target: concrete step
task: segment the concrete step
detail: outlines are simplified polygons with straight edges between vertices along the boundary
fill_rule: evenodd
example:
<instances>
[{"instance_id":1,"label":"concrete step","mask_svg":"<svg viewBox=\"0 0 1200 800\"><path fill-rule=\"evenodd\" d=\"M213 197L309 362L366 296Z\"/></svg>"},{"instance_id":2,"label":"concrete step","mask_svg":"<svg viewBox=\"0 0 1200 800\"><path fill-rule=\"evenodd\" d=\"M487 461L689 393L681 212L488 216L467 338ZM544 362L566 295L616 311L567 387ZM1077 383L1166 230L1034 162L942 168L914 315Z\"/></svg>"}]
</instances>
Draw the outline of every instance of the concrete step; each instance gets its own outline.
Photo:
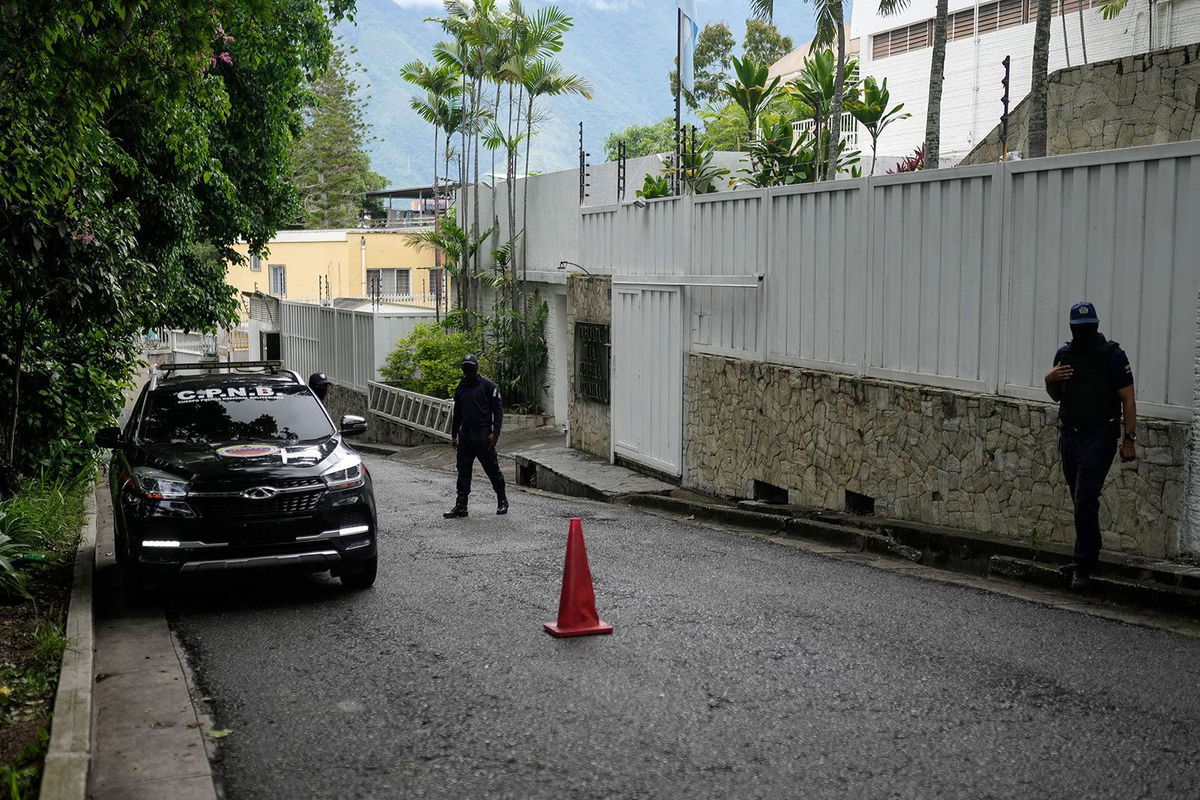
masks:
<instances>
[{"instance_id":1,"label":"concrete step","mask_svg":"<svg viewBox=\"0 0 1200 800\"><path fill-rule=\"evenodd\" d=\"M653 494L665 494L677 488L672 485L579 451L560 446L514 453L518 484L561 494L609 502L626 497Z\"/></svg>"},{"instance_id":2,"label":"concrete step","mask_svg":"<svg viewBox=\"0 0 1200 800\"><path fill-rule=\"evenodd\" d=\"M1185 614L1191 616L1200 616L1200 591L1169 585L1153 580L1134 580L1107 574L1098 574L1092 578L1089 587L1080 591L1081 597L1103 600L1124 605ZM1069 587L1069 579L1060 570L1058 564L1007 556L993 556L989 561L989 575L1016 579L1044 587L1061 589Z\"/></svg>"}]
</instances>

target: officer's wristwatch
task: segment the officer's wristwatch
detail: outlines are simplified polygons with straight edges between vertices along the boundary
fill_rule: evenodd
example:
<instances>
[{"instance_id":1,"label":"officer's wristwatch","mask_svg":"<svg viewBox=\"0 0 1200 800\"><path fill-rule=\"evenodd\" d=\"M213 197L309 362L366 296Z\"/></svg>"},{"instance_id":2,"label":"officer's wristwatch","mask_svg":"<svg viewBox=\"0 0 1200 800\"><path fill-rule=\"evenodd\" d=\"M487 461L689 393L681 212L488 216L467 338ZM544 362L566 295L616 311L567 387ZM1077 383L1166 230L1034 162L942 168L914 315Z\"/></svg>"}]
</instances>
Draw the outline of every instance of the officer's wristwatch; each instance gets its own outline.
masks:
<instances>
[{"instance_id":1,"label":"officer's wristwatch","mask_svg":"<svg viewBox=\"0 0 1200 800\"><path fill-rule=\"evenodd\" d=\"M1131 442L1136 442L1136 433L1128 432L1124 434L1124 440Z\"/></svg>"}]
</instances>

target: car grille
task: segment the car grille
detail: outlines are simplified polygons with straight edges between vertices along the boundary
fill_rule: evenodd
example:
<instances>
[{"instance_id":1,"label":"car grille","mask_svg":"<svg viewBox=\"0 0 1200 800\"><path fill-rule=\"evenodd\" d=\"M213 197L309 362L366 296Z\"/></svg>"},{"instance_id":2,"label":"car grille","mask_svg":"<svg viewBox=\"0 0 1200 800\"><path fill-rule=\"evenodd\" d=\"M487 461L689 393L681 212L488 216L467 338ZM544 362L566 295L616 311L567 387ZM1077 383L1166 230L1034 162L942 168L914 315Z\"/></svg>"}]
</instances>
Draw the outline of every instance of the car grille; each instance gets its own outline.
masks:
<instances>
[{"instance_id":1,"label":"car grille","mask_svg":"<svg viewBox=\"0 0 1200 800\"><path fill-rule=\"evenodd\" d=\"M302 487L319 487L324 485L324 481L318 477L312 477L308 478L301 478L281 480L271 480L269 484L278 489L288 489Z\"/></svg>"},{"instance_id":2,"label":"car grille","mask_svg":"<svg viewBox=\"0 0 1200 800\"><path fill-rule=\"evenodd\" d=\"M280 494L268 499L258 500L236 497L214 497L206 498L196 497L189 499L189 503L199 517L219 521L239 521L253 519L291 517L308 515L319 507L324 494L324 488L312 491ZM276 482L284 485L288 482ZM281 485L276 488L285 488Z\"/></svg>"}]
</instances>

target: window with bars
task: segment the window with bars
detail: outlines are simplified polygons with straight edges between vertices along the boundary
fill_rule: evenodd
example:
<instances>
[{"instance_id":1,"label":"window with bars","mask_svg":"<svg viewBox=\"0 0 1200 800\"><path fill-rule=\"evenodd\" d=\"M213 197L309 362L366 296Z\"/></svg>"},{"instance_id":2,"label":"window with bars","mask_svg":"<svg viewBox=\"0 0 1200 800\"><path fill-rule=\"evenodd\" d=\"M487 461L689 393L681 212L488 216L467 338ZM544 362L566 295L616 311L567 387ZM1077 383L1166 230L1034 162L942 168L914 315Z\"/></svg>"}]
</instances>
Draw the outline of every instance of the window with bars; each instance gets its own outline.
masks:
<instances>
[{"instance_id":1,"label":"window with bars","mask_svg":"<svg viewBox=\"0 0 1200 800\"><path fill-rule=\"evenodd\" d=\"M600 323L576 322L574 326L576 389L577 395L606 405L610 403L610 326Z\"/></svg>"},{"instance_id":2,"label":"window with bars","mask_svg":"<svg viewBox=\"0 0 1200 800\"><path fill-rule=\"evenodd\" d=\"M367 269L368 292L372 295L383 295L388 296L395 295L406 296L411 294L411 271L407 269L382 268L384 269Z\"/></svg>"}]
</instances>

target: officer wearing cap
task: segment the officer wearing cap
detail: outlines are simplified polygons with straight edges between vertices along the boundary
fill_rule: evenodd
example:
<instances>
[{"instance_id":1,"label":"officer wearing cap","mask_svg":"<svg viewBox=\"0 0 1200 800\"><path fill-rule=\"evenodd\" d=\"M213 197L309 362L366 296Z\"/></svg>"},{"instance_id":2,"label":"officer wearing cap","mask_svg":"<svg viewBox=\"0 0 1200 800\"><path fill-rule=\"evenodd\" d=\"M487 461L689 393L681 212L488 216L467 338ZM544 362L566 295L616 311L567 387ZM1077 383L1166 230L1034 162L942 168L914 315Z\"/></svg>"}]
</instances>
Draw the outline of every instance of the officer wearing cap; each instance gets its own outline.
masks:
<instances>
[{"instance_id":1,"label":"officer wearing cap","mask_svg":"<svg viewBox=\"0 0 1200 800\"><path fill-rule=\"evenodd\" d=\"M322 403L324 403L330 387L332 383L324 373L318 372L313 374L309 377L308 384L309 387Z\"/></svg>"},{"instance_id":2,"label":"officer wearing cap","mask_svg":"<svg viewBox=\"0 0 1200 800\"><path fill-rule=\"evenodd\" d=\"M1093 303L1081 302L1072 306L1069 317L1072 338L1057 351L1052 368L1045 377L1046 389L1051 398L1060 404L1060 431L1059 446L1063 470L1073 502L1076 539L1073 561L1062 569L1070 575L1072 589L1084 588L1098 560L1101 547L1099 504L1102 488L1120 441L1121 461L1132 461L1135 457L1136 404L1132 370L1127 356L1117 343L1106 339L1099 331L1099 316Z\"/></svg>"},{"instance_id":3,"label":"officer wearing cap","mask_svg":"<svg viewBox=\"0 0 1200 800\"><path fill-rule=\"evenodd\" d=\"M478 374L478 359L474 354L465 356L462 362L463 377L455 391L452 425L452 444L457 450L457 500L453 509L443 514L445 518L468 517L468 499L471 489L474 462L477 458L491 482L497 497L497 515L506 514L509 509L504 478L499 466L495 446L500 433L503 419L502 400L497 387L489 380Z\"/></svg>"}]
</instances>

